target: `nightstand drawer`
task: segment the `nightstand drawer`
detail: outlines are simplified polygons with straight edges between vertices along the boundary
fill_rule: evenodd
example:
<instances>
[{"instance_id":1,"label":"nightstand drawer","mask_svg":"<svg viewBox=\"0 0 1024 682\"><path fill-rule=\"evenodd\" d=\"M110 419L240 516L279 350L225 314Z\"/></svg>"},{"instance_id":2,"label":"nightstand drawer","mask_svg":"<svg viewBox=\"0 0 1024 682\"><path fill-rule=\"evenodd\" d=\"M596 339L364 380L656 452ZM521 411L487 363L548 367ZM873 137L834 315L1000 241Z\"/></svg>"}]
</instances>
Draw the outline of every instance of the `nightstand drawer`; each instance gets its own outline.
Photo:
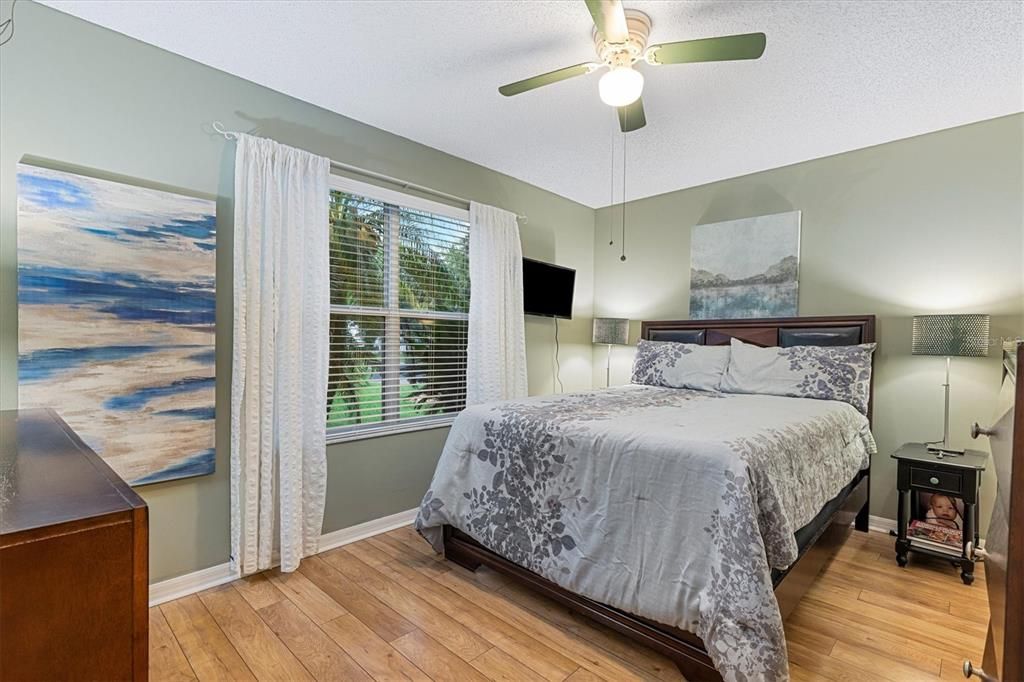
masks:
<instances>
[{"instance_id":1,"label":"nightstand drawer","mask_svg":"<svg viewBox=\"0 0 1024 682\"><path fill-rule=\"evenodd\" d=\"M958 473L943 471L937 471L933 469L919 468L911 466L910 471L911 485L919 487L924 487L956 494L962 493L962 476Z\"/></svg>"}]
</instances>

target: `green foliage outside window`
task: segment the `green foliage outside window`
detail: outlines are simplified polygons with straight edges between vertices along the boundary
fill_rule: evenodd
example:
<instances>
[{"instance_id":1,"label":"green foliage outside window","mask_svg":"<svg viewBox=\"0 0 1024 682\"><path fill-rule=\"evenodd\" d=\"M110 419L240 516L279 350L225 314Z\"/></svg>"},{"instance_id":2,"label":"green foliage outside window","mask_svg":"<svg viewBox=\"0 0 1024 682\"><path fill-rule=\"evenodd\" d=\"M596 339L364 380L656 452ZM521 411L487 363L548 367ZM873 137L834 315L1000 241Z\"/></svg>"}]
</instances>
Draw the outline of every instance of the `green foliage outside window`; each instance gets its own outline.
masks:
<instances>
[{"instance_id":1,"label":"green foliage outside window","mask_svg":"<svg viewBox=\"0 0 1024 682\"><path fill-rule=\"evenodd\" d=\"M327 427L340 427L455 412L463 408L465 396L465 341L469 301L468 232L464 223L333 190L330 209L331 297L330 344ZM397 292L391 292L390 266L392 225L398 220L398 253ZM388 345L387 324L390 317L393 326L392 343Z\"/></svg>"}]
</instances>

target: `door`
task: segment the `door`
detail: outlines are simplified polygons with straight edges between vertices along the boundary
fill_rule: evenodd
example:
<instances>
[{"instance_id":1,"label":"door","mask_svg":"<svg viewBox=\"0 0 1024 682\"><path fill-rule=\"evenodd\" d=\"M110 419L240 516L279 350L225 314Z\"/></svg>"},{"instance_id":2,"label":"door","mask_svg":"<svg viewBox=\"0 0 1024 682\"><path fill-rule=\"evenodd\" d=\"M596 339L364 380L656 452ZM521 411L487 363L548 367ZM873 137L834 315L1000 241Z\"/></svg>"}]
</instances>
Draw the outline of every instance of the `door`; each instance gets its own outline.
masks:
<instances>
[{"instance_id":1,"label":"door","mask_svg":"<svg viewBox=\"0 0 1024 682\"><path fill-rule=\"evenodd\" d=\"M975 670L979 677L1007 682L1024 679L1024 571L1020 570L1024 557L1024 377L1024 343L1007 344L1002 355L1004 366L997 421L992 428L974 431L990 437L994 472L997 477L997 493L984 553L986 577L990 610L990 625L982 672ZM1011 565L1017 570L1006 570Z\"/></svg>"}]
</instances>

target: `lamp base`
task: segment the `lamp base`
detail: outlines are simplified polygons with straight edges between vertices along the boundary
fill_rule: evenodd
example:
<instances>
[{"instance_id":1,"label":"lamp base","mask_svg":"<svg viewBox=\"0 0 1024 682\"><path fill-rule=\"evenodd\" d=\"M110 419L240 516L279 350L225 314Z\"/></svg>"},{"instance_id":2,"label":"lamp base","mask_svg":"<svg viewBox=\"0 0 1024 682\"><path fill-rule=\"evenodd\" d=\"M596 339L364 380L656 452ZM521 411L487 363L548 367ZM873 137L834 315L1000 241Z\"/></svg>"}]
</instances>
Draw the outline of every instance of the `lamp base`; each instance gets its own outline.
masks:
<instances>
[{"instance_id":1,"label":"lamp base","mask_svg":"<svg viewBox=\"0 0 1024 682\"><path fill-rule=\"evenodd\" d=\"M947 455L956 456L961 456L965 454L965 450L948 447L941 443L935 444L928 444L927 448L929 452L935 453L940 457Z\"/></svg>"},{"instance_id":2,"label":"lamp base","mask_svg":"<svg viewBox=\"0 0 1024 682\"><path fill-rule=\"evenodd\" d=\"M612 344L607 344L607 351L606 374L606 388L610 388L610 365Z\"/></svg>"},{"instance_id":3,"label":"lamp base","mask_svg":"<svg viewBox=\"0 0 1024 682\"><path fill-rule=\"evenodd\" d=\"M943 438L941 441L926 443L928 451L935 453L939 459L947 455L956 456L961 456L965 454L965 450L952 448L949 446L950 440L950 423L949 419L950 409L950 373L951 357L946 356L946 370L944 388L944 409Z\"/></svg>"}]
</instances>

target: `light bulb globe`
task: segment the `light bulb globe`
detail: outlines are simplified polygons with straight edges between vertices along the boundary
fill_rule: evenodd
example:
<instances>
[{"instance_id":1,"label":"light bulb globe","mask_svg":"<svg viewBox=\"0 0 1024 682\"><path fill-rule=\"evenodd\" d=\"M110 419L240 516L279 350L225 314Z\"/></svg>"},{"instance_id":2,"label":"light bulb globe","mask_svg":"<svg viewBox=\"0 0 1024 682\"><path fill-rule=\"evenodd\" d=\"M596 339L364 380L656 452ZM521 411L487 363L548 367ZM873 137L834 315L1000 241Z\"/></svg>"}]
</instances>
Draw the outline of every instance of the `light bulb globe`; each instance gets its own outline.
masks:
<instances>
[{"instance_id":1,"label":"light bulb globe","mask_svg":"<svg viewBox=\"0 0 1024 682\"><path fill-rule=\"evenodd\" d=\"M636 101L641 95L644 83L643 75L629 66L618 66L612 68L599 79L599 94L602 101L609 106L616 107L626 106Z\"/></svg>"}]
</instances>

